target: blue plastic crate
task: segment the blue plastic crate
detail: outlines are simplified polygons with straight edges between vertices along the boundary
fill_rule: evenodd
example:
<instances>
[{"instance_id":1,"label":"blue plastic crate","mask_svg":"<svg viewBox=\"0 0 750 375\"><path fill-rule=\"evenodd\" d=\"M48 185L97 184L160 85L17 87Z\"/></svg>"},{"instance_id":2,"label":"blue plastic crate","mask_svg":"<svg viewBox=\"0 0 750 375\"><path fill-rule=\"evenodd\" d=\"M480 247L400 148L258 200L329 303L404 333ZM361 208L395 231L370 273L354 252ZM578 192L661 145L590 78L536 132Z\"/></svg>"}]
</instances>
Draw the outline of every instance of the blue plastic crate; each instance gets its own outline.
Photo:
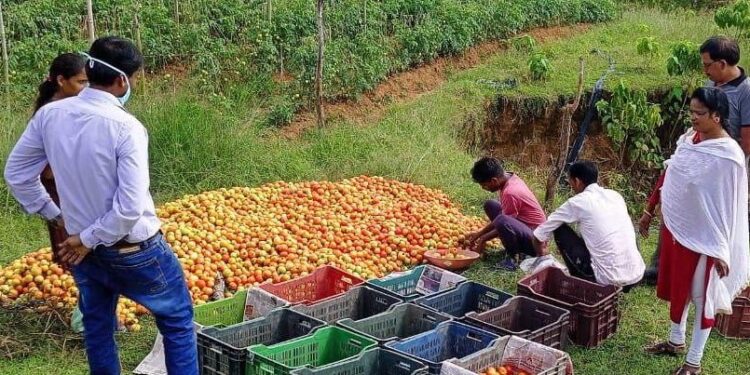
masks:
<instances>
[{"instance_id":1,"label":"blue plastic crate","mask_svg":"<svg viewBox=\"0 0 750 375\"><path fill-rule=\"evenodd\" d=\"M430 374L439 375L441 368L442 362L453 359L461 359L490 346L499 336L473 326L454 321L448 321L440 324L433 330L402 340L392 341L386 344L386 347L416 359L428 365Z\"/></svg>"},{"instance_id":2,"label":"blue plastic crate","mask_svg":"<svg viewBox=\"0 0 750 375\"><path fill-rule=\"evenodd\" d=\"M456 288L448 290L429 296L421 297L413 302L434 310L445 313L457 318L463 318L468 312L474 312L481 313L500 306L504 304L506 300L510 299L513 295L477 282L470 281L458 285Z\"/></svg>"}]
</instances>

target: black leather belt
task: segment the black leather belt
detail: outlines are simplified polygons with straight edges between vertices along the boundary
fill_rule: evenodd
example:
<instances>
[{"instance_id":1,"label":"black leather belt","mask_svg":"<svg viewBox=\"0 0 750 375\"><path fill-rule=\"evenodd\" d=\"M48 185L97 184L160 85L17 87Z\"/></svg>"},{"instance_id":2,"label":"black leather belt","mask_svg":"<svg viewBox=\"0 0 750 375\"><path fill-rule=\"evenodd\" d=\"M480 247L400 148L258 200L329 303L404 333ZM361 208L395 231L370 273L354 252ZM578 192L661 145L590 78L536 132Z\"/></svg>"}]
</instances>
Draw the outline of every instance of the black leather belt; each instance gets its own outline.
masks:
<instances>
[{"instance_id":1,"label":"black leather belt","mask_svg":"<svg viewBox=\"0 0 750 375\"><path fill-rule=\"evenodd\" d=\"M143 241L137 243L133 243L127 242L124 238L112 245L108 246L101 245L99 246L103 247L113 248L121 250L127 249L128 250L135 251L139 250L162 234L162 230L158 230L154 235Z\"/></svg>"}]
</instances>

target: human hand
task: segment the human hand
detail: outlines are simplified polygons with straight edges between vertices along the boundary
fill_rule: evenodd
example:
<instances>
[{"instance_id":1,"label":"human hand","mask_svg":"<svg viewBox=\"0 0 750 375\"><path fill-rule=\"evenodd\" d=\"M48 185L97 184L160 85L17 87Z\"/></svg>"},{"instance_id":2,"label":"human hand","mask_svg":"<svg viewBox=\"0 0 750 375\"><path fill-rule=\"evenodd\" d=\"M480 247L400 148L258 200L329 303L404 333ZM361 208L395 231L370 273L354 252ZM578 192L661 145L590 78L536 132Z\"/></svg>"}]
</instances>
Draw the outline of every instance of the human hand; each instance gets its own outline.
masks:
<instances>
[{"instance_id":1,"label":"human hand","mask_svg":"<svg viewBox=\"0 0 750 375\"><path fill-rule=\"evenodd\" d=\"M481 238L477 238L472 244L471 250L479 254L483 254L486 248L487 240Z\"/></svg>"},{"instance_id":2,"label":"human hand","mask_svg":"<svg viewBox=\"0 0 750 375\"><path fill-rule=\"evenodd\" d=\"M463 240L464 240L466 244L472 247L477 240L478 240L480 236L480 232L472 232L470 233L465 235Z\"/></svg>"},{"instance_id":3,"label":"human hand","mask_svg":"<svg viewBox=\"0 0 750 375\"><path fill-rule=\"evenodd\" d=\"M51 225L57 228L64 228L65 225L64 220L62 215L59 215L53 219L47 221L51 224Z\"/></svg>"},{"instance_id":4,"label":"human hand","mask_svg":"<svg viewBox=\"0 0 750 375\"><path fill-rule=\"evenodd\" d=\"M61 249L59 254L62 262L74 265L79 265L91 250L83 245L79 235L74 235L69 237L59 245Z\"/></svg>"},{"instance_id":5,"label":"human hand","mask_svg":"<svg viewBox=\"0 0 750 375\"><path fill-rule=\"evenodd\" d=\"M649 237L649 230L653 216L649 215L649 214L644 212L644 213L639 220L638 224L638 228L639 232L642 236L646 238Z\"/></svg>"},{"instance_id":6,"label":"human hand","mask_svg":"<svg viewBox=\"0 0 750 375\"><path fill-rule=\"evenodd\" d=\"M535 236L532 236L532 244L536 253L536 256L539 257L546 255L549 253L548 246L548 242L542 242L538 240Z\"/></svg>"},{"instance_id":7,"label":"human hand","mask_svg":"<svg viewBox=\"0 0 750 375\"><path fill-rule=\"evenodd\" d=\"M727 276L729 272L729 267L723 260L716 258L714 258L715 263L715 267L721 279Z\"/></svg>"}]
</instances>

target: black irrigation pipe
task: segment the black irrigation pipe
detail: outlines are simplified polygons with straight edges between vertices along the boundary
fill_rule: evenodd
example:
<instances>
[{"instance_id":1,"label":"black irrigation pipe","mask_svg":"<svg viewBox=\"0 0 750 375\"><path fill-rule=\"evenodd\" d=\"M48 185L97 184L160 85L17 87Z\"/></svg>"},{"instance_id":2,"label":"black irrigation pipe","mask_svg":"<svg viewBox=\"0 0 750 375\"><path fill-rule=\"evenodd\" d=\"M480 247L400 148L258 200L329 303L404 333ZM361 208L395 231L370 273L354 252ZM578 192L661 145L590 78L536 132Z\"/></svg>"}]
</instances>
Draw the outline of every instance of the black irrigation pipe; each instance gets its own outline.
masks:
<instances>
[{"instance_id":1,"label":"black irrigation pipe","mask_svg":"<svg viewBox=\"0 0 750 375\"><path fill-rule=\"evenodd\" d=\"M583 120L579 126L578 134L573 144L569 149L563 171L560 175L561 184L567 181L563 176L566 176L571 165L577 160L581 150L582 150L589 127L596 113L596 103L601 99L604 87L604 83L608 75L615 71L615 61L610 55L598 49L594 49L589 53L594 54L607 59L609 66L595 83L592 93L588 103L588 108Z\"/></svg>"}]
</instances>

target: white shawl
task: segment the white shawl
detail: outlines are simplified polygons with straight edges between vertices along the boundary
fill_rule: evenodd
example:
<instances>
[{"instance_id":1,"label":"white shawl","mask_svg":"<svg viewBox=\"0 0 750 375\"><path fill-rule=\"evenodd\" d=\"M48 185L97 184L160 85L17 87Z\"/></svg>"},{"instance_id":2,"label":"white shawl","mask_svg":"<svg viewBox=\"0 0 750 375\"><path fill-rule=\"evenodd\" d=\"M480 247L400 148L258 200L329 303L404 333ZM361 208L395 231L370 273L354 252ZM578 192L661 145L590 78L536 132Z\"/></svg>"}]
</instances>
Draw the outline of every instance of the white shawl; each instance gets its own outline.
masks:
<instances>
[{"instance_id":1,"label":"white shawl","mask_svg":"<svg viewBox=\"0 0 750 375\"><path fill-rule=\"evenodd\" d=\"M662 211L665 225L680 244L698 253L723 260L730 268L729 275L721 280L715 268L710 271L706 299L705 317L711 318L717 313L731 313L731 301L750 283L750 236L748 230L748 179L744 155L736 141L729 137L702 141L696 145L692 141L692 131L680 137L676 151L666 163L668 167L662 191Z\"/></svg>"}]
</instances>

